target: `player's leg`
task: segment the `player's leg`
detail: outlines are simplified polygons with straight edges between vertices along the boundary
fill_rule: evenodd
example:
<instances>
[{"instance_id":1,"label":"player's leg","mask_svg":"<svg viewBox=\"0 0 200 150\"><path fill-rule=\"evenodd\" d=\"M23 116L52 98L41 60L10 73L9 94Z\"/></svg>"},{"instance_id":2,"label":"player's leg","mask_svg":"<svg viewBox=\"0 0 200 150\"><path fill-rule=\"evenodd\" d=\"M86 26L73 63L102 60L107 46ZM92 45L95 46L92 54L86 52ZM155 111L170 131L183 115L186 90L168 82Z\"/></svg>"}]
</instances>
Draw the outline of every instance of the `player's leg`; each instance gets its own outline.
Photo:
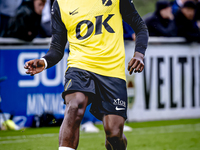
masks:
<instances>
[{"instance_id":1,"label":"player's leg","mask_svg":"<svg viewBox=\"0 0 200 150\"><path fill-rule=\"evenodd\" d=\"M84 115L85 110L88 102L88 96L80 92L74 92L76 93L67 94L65 97L66 107L65 112L64 119L61 126L59 134L59 147L67 147L75 149L77 148L79 140L79 129L81 121Z\"/></svg>"},{"instance_id":2,"label":"player's leg","mask_svg":"<svg viewBox=\"0 0 200 150\"><path fill-rule=\"evenodd\" d=\"M116 115L105 115L103 118L103 122L104 128L106 135L106 141L105 145L107 149L108 150L126 150L127 144L127 140L124 134L123 133L123 128L125 120L123 117Z\"/></svg>"}]
</instances>

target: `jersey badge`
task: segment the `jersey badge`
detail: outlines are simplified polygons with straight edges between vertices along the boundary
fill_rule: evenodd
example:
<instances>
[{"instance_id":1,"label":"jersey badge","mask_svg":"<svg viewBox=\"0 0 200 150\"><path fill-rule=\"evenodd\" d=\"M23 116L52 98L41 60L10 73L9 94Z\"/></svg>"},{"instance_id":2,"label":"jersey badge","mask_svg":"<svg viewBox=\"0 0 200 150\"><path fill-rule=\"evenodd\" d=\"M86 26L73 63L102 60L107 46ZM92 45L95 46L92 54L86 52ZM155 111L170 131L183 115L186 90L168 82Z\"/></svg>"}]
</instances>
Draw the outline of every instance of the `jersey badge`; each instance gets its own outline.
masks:
<instances>
[{"instance_id":1,"label":"jersey badge","mask_svg":"<svg viewBox=\"0 0 200 150\"><path fill-rule=\"evenodd\" d=\"M110 0L102 0L102 2L104 6L108 6L112 5L112 1Z\"/></svg>"}]
</instances>

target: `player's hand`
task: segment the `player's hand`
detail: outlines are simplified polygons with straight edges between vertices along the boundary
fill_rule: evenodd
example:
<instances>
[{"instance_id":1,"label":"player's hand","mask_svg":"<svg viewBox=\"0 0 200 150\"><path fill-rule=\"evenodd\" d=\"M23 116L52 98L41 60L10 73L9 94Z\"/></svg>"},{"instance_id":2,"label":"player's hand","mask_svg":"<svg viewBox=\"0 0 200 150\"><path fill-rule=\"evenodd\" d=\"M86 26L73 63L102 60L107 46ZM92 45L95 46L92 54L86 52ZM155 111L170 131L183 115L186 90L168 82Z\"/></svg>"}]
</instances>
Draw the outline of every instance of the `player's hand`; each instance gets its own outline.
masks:
<instances>
[{"instance_id":1,"label":"player's hand","mask_svg":"<svg viewBox=\"0 0 200 150\"><path fill-rule=\"evenodd\" d=\"M139 73L143 71L144 67L144 61L143 63L144 55L142 53L136 52L135 52L133 57L128 64L128 69L130 76L134 70L134 73L138 73L137 72Z\"/></svg>"},{"instance_id":2,"label":"player's hand","mask_svg":"<svg viewBox=\"0 0 200 150\"><path fill-rule=\"evenodd\" d=\"M44 60L36 59L32 60L31 60L27 62L26 61L24 68L29 70L26 71L26 73L31 75L32 76L43 71L45 69L45 65Z\"/></svg>"}]
</instances>

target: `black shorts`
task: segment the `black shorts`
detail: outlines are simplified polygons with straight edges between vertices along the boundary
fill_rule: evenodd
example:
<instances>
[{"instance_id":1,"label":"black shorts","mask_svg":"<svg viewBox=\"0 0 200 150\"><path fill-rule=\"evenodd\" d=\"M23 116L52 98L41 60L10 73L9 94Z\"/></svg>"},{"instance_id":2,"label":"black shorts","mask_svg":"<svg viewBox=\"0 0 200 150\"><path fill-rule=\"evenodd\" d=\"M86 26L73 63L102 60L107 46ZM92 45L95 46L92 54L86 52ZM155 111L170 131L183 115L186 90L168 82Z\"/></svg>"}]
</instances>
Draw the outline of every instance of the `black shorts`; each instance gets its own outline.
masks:
<instances>
[{"instance_id":1,"label":"black shorts","mask_svg":"<svg viewBox=\"0 0 200 150\"><path fill-rule=\"evenodd\" d=\"M70 93L77 92L82 92L87 95L89 96L89 103L92 103L90 110L90 111L97 119L102 120L103 115L113 114L121 116L125 119L127 119L127 96L126 81L122 79L104 76L95 73L80 69L76 68L69 68L66 73L65 76L65 82L64 91L62 94L63 100L65 96L65 95Z\"/></svg>"}]
</instances>

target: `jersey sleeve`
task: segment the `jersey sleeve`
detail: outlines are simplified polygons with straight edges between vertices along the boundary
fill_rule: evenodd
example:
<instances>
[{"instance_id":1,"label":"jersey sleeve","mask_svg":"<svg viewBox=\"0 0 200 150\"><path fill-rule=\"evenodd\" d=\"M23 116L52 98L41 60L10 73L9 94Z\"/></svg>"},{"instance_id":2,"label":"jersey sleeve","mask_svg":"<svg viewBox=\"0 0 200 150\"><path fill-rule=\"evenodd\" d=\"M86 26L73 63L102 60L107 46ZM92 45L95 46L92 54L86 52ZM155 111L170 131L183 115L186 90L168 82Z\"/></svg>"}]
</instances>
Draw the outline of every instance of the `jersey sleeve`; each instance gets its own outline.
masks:
<instances>
[{"instance_id":1,"label":"jersey sleeve","mask_svg":"<svg viewBox=\"0 0 200 150\"><path fill-rule=\"evenodd\" d=\"M55 65L56 64L63 58L66 44L67 42L67 30L63 22L62 21L59 6L57 0L55 0L52 7L51 14L51 21L52 33L52 37L50 45L50 49L49 50L43 58L46 60L47 64L47 68L49 68Z\"/></svg>"},{"instance_id":2,"label":"jersey sleeve","mask_svg":"<svg viewBox=\"0 0 200 150\"><path fill-rule=\"evenodd\" d=\"M134 3L133 5L132 0L130 3L130 0L120 0L120 12L122 16L122 19L130 25L135 32L136 34L136 42L135 51L139 52L143 54L145 54L146 49L148 44L148 38L149 36L147 27L142 19L135 8Z\"/></svg>"}]
</instances>

